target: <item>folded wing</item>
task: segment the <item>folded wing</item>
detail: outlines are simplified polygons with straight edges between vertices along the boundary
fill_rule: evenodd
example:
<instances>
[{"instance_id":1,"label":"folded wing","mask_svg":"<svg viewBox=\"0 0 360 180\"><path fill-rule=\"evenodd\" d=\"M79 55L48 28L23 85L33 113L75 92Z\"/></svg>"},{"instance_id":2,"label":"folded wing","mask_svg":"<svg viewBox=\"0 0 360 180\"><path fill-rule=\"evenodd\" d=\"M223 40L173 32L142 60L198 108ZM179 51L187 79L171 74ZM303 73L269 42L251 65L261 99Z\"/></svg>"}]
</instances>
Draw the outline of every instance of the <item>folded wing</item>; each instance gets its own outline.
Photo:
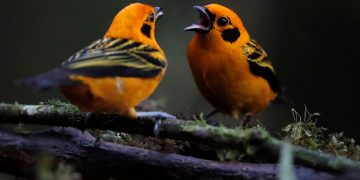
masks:
<instances>
[{"instance_id":1,"label":"folded wing","mask_svg":"<svg viewBox=\"0 0 360 180\"><path fill-rule=\"evenodd\" d=\"M257 44L255 40L251 40L246 44L243 47L244 52L247 57L248 62L250 66L250 69L252 73L265 79L269 84L272 90L277 93L281 94L282 92L282 87L275 73L274 69L271 64L271 62L267 60L267 53Z\"/></svg>"},{"instance_id":2,"label":"folded wing","mask_svg":"<svg viewBox=\"0 0 360 180\"><path fill-rule=\"evenodd\" d=\"M60 68L68 71L73 74L82 75L93 77L153 77L159 74L166 65L165 58L160 51L148 45L125 39L103 38L96 41L89 46L81 50L64 62Z\"/></svg>"},{"instance_id":3,"label":"folded wing","mask_svg":"<svg viewBox=\"0 0 360 180\"><path fill-rule=\"evenodd\" d=\"M62 65L55 69L45 73L16 82L19 84L27 84L32 86L37 90L45 90L59 85L72 86L80 82L75 82L69 78L69 75L77 75L97 78L110 77L134 77L149 78L157 76L166 66L165 57L161 51L152 47L151 46L126 39L112 38L101 38L85 48L81 50L66 60Z\"/></svg>"}]
</instances>

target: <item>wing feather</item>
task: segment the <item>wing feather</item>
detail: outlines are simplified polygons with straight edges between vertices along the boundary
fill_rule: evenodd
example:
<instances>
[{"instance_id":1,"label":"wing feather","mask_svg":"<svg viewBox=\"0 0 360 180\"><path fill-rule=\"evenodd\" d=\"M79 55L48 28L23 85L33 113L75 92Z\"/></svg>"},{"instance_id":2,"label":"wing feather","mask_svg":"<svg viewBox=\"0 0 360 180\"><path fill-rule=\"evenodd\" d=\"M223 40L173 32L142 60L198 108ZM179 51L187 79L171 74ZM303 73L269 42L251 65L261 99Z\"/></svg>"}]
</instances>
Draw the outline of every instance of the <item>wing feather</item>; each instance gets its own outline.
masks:
<instances>
[{"instance_id":1,"label":"wing feather","mask_svg":"<svg viewBox=\"0 0 360 180\"><path fill-rule=\"evenodd\" d=\"M160 51L148 45L126 39L102 38L89 45L89 46L81 50L66 60L60 68L69 71L70 73L95 77L110 77L114 76L121 77L153 77L159 74L162 69L166 67L166 63L165 58Z\"/></svg>"},{"instance_id":2,"label":"wing feather","mask_svg":"<svg viewBox=\"0 0 360 180\"><path fill-rule=\"evenodd\" d=\"M252 40L243 46L243 49L249 63L251 72L255 74L256 75L260 76L266 80L269 84L271 88L274 92L281 93L282 91L282 87L276 75L273 67L270 62L267 58L267 54L260 46L255 40Z\"/></svg>"}]
</instances>

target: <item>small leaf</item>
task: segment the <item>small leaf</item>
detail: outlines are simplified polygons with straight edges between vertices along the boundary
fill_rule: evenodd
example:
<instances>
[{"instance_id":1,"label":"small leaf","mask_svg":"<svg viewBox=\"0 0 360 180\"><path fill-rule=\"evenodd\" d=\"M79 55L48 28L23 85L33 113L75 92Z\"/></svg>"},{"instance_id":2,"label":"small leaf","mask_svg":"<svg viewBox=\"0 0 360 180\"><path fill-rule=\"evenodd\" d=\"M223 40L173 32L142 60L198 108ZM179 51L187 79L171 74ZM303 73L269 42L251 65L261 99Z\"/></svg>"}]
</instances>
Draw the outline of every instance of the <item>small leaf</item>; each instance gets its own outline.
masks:
<instances>
[{"instance_id":1,"label":"small leaf","mask_svg":"<svg viewBox=\"0 0 360 180\"><path fill-rule=\"evenodd\" d=\"M313 134L311 133L312 132L306 129L304 129L304 132L307 137L312 137Z\"/></svg>"},{"instance_id":2,"label":"small leaf","mask_svg":"<svg viewBox=\"0 0 360 180\"><path fill-rule=\"evenodd\" d=\"M284 132L289 132L292 128L292 124L290 124L288 125L281 130Z\"/></svg>"}]
</instances>

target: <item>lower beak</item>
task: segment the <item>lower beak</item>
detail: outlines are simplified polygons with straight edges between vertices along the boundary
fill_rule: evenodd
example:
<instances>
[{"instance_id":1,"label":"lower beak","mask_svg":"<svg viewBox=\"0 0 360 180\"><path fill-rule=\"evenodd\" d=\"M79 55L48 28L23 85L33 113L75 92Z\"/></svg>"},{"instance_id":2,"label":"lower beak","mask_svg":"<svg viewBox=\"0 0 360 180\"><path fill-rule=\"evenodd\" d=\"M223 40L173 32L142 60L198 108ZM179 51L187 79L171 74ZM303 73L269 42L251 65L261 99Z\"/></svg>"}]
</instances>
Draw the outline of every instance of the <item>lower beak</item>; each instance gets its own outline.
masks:
<instances>
[{"instance_id":1,"label":"lower beak","mask_svg":"<svg viewBox=\"0 0 360 180\"><path fill-rule=\"evenodd\" d=\"M184 29L186 31L190 31L201 32L205 33L210 31L212 26L213 21L211 16L209 12L205 7L199 6L194 6L195 10L196 8L200 14L200 22L195 24L193 24L189 26Z\"/></svg>"},{"instance_id":2,"label":"lower beak","mask_svg":"<svg viewBox=\"0 0 360 180\"><path fill-rule=\"evenodd\" d=\"M164 15L163 9L160 7L155 7L155 17L157 21L162 15Z\"/></svg>"}]
</instances>

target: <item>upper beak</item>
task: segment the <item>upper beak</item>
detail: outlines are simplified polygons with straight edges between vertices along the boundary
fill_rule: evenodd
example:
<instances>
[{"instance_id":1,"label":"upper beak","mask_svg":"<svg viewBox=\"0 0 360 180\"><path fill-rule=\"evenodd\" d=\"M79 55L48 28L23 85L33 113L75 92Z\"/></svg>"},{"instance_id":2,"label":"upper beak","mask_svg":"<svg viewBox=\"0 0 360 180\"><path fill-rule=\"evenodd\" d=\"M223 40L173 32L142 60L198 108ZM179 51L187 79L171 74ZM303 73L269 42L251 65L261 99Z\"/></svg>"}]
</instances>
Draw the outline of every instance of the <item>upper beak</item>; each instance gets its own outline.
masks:
<instances>
[{"instance_id":1,"label":"upper beak","mask_svg":"<svg viewBox=\"0 0 360 180\"><path fill-rule=\"evenodd\" d=\"M155 15L156 19L158 19L163 15L164 15L163 9L160 7L155 7Z\"/></svg>"},{"instance_id":2,"label":"upper beak","mask_svg":"<svg viewBox=\"0 0 360 180\"><path fill-rule=\"evenodd\" d=\"M193 8L197 9L200 14L200 22L195 24L193 24L189 26L184 29L186 31L206 32L209 32L211 30L212 26L212 21L213 21L209 12L205 7L199 6L194 6Z\"/></svg>"}]
</instances>

